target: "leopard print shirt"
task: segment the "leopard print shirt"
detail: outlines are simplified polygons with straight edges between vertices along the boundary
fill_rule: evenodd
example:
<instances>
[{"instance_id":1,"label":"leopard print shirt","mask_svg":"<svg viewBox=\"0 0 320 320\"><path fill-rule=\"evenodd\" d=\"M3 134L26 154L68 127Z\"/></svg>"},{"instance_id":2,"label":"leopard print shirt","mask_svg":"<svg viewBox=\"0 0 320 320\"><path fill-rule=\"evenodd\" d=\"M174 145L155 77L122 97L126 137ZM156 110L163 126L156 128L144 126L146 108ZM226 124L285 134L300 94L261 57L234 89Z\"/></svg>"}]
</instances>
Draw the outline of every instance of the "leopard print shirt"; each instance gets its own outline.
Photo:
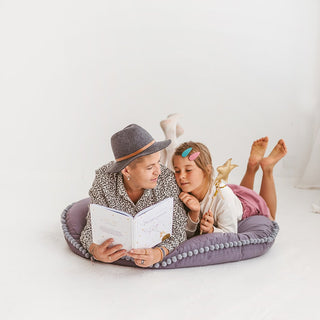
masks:
<instances>
[{"instance_id":1,"label":"leopard print shirt","mask_svg":"<svg viewBox=\"0 0 320 320\"><path fill-rule=\"evenodd\" d=\"M187 216L183 204L179 198L180 190L176 183L173 172L161 164L161 173L158 179L157 186L153 189L145 189L143 194L135 205L129 197L124 186L122 173L110 173L105 170L114 162L110 162L96 171L95 179L89 193L91 199L91 203L102 205L126 212L134 216L139 212L144 209L169 197L173 197L174 204L173 217L173 225L171 237L165 240L158 245L167 248L170 252L186 239L185 224L186 226ZM87 222L81 234L80 241L87 251L92 243L92 234L90 212L87 213Z\"/></svg>"}]
</instances>

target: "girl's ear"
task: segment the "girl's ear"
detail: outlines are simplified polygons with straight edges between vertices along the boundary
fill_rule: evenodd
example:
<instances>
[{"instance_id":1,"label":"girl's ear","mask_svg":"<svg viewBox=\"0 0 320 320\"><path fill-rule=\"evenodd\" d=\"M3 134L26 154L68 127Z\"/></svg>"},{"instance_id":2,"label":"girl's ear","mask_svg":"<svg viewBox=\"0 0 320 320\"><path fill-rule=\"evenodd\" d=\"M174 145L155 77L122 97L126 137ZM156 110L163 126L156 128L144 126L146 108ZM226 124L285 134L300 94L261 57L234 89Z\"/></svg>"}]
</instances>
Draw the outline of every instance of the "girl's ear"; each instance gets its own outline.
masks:
<instances>
[{"instance_id":1,"label":"girl's ear","mask_svg":"<svg viewBox=\"0 0 320 320\"><path fill-rule=\"evenodd\" d=\"M211 174L213 169L212 165L207 165L207 173L210 175Z\"/></svg>"}]
</instances>

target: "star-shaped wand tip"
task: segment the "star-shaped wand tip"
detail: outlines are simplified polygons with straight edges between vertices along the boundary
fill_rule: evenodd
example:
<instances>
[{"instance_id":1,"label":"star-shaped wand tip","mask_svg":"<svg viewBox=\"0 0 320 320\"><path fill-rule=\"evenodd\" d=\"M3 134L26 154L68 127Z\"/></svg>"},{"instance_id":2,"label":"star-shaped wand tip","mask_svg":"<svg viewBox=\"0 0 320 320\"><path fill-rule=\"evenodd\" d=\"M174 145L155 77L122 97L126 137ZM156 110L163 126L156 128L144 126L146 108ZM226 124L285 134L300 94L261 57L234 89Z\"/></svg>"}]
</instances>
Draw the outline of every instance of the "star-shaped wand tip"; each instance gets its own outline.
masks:
<instances>
[{"instance_id":1,"label":"star-shaped wand tip","mask_svg":"<svg viewBox=\"0 0 320 320\"><path fill-rule=\"evenodd\" d=\"M228 177L230 173L234 168L238 167L238 165L232 164L231 163L232 158L231 158L227 160L223 165L218 167L217 169L218 175L216 179L216 181L220 181L223 180L227 183L228 181Z\"/></svg>"}]
</instances>

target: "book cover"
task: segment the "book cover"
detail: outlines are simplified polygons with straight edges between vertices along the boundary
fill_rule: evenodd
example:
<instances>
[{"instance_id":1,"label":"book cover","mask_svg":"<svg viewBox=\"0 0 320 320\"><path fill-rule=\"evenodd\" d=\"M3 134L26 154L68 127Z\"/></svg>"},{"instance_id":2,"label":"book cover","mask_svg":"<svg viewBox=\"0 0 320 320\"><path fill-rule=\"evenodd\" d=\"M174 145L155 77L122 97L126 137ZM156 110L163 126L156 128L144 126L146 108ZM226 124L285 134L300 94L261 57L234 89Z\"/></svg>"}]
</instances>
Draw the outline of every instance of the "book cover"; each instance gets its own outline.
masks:
<instances>
[{"instance_id":1,"label":"book cover","mask_svg":"<svg viewBox=\"0 0 320 320\"><path fill-rule=\"evenodd\" d=\"M91 221L92 229L93 243L100 244L109 238L114 238L114 244L122 244L124 249L129 250L133 248L150 248L163 241L171 235L172 231L173 209L173 198L167 198L139 212L134 217L129 213L95 204L90 204Z\"/></svg>"}]
</instances>

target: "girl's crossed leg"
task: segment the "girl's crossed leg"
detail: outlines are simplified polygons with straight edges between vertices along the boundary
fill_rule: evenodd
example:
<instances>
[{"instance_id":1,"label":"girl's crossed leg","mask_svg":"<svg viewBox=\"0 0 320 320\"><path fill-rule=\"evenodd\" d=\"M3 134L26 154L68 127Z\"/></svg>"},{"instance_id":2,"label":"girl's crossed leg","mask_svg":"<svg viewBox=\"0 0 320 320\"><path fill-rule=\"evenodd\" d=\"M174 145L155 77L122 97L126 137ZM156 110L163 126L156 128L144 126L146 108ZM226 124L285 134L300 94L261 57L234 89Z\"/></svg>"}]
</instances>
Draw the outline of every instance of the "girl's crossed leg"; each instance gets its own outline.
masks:
<instances>
[{"instance_id":1,"label":"girl's crossed leg","mask_svg":"<svg viewBox=\"0 0 320 320\"><path fill-rule=\"evenodd\" d=\"M275 220L277 204L276 190L275 185L273 174L273 169L276 163L287 154L287 149L284 140L280 139L269 155L268 157L264 157L268 142L268 137L264 137L253 142L251 149L250 156L248 161L247 168L246 172L240 184L242 186L244 186L253 190L255 175L260 166L263 172L263 174L260 189L260 196L265 200L270 212L272 219Z\"/></svg>"}]
</instances>

